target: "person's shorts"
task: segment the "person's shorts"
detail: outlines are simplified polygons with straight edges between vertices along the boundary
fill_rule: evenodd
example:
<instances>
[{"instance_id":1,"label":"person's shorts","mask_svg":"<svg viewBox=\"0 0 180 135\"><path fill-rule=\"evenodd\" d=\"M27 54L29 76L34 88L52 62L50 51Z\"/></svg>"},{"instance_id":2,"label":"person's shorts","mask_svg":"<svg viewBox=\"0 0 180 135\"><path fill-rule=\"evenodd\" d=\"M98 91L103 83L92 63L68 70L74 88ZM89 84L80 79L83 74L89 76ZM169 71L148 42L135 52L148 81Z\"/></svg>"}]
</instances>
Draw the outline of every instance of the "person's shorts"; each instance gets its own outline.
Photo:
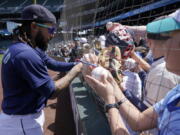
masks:
<instances>
[{"instance_id":1,"label":"person's shorts","mask_svg":"<svg viewBox=\"0 0 180 135\"><path fill-rule=\"evenodd\" d=\"M41 112L33 114L23 115L8 115L2 112L0 114L0 135L43 135L43 125L45 120L44 116L44 112L42 110Z\"/></svg>"}]
</instances>

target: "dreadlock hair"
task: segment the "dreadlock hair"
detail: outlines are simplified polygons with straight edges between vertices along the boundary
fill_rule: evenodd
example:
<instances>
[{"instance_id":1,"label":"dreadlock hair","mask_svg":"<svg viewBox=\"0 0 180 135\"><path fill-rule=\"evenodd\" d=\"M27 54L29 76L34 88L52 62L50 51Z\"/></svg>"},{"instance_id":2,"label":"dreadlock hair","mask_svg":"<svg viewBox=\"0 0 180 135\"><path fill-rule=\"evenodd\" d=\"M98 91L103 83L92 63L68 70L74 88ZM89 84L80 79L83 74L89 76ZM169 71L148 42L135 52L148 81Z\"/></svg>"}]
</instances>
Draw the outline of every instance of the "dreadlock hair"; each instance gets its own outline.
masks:
<instances>
[{"instance_id":1,"label":"dreadlock hair","mask_svg":"<svg viewBox=\"0 0 180 135\"><path fill-rule=\"evenodd\" d=\"M31 46L31 47L35 47L34 46L31 40L31 30L30 26L32 22L22 22L24 23L20 26L19 26L13 30L13 39L16 41L24 42L25 43Z\"/></svg>"}]
</instances>

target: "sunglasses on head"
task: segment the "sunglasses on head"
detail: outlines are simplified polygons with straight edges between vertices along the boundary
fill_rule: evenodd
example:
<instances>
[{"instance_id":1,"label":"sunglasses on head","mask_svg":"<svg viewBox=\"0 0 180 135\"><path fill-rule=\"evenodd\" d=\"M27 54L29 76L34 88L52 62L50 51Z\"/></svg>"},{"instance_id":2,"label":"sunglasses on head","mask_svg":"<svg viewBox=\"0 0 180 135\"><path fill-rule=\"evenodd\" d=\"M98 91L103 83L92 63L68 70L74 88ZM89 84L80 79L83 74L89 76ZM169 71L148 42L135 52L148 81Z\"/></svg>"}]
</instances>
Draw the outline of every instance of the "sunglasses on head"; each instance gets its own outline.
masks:
<instances>
[{"instance_id":1,"label":"sunglasses on head","mask_svg":"<svg viewBox=\"0 0 180 135\"><path fill-rule=\"evenodd\" d=\"M52 26L49 26L44 24L36 23L36 25L41 27L49 29L48 30L49 35L50 34L54 34L54 33L56 30L56 28Z\"/></svg>"}]
</instances>

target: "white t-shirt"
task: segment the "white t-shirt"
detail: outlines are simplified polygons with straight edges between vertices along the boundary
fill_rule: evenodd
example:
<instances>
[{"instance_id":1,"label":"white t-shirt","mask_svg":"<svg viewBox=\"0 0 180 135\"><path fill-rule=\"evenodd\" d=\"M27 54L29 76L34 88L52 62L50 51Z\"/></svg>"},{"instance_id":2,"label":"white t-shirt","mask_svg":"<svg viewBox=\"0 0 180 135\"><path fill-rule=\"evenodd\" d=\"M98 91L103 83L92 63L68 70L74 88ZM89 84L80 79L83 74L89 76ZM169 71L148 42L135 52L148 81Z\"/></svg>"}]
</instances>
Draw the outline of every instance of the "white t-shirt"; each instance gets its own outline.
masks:
<instances>
[{"instance_id":1,"label":"white t-shirt","mask_svg":"<svg viewBox=\"0 0 180 135\"><path fill-rule=\"evenodd\" d=\"M132 72L128 70L124 70L126 71L123 71L123 73L125 76L123 77L123 81L122 86L126 89L132 92L133 95L140 99L141 99L142 95L142 86L141 81L139 76L136 72Z\"/></svg>"}]
</instances>

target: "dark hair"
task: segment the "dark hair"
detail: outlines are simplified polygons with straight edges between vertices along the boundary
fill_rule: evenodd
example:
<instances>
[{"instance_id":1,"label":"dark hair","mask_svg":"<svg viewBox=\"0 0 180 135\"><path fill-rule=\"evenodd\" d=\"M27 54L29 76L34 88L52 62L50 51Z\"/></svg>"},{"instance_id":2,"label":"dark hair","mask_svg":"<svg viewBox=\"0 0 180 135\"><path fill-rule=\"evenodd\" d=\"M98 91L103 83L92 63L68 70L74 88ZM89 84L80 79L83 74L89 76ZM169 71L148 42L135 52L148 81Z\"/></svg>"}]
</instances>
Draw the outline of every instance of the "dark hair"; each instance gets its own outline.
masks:
<instances>
[{"instance_id":1,"label":"dark hair","mask_svg":"<svg viewBox=\"0 0 180 135\"><path fill-rule=\"evenodd\" d=\"M171 37L167 35L163 35L160 33L156 34L152 33L147 33L147 37L148 39L157 40L166 40L170 38Z\"/></svg>"},{"instance_id":2,"label":"dark hair","mask_svg":"<svg viewBox=\"0 0 180 135\"><path fill-rule=\"evenodd\" d=\"M13 39L16 41L18 41L26 43L33 47L35 45L32 44L31 37L31 30L30 26L32 22L28 21L30 22L25 22L20 26L19 26L13 30Z\"/></svg>"}]
</instances>

